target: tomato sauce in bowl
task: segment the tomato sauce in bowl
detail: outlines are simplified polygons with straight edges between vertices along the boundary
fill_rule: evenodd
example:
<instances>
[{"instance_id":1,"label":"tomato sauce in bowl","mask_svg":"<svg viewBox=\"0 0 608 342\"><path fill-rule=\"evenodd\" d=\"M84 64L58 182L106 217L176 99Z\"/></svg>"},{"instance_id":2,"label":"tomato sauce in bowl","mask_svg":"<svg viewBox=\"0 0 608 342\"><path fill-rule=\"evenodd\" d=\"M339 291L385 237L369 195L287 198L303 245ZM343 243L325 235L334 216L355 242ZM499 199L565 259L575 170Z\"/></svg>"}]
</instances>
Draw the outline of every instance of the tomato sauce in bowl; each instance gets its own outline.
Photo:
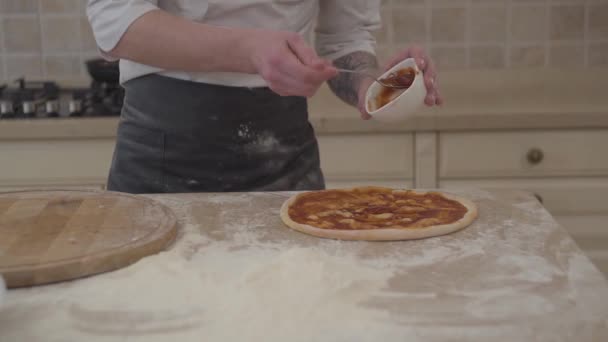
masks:
<instances>
[{"instance_id":1,"label":"tomato sauce in bowl","mask_svg":"<svg viewBox=\"0 0 608 342\"><path fill-rule=\"evenodd\" d=\"M410 88L414 81L418 72L413 67L408 67L406 68L400 69L384 78L380 80L387 84L396 86L400 88L391 88L384 86L382 86L375 100L375 107L379 109L392 101L408 89Z\"/></svg>"}]
</instances>

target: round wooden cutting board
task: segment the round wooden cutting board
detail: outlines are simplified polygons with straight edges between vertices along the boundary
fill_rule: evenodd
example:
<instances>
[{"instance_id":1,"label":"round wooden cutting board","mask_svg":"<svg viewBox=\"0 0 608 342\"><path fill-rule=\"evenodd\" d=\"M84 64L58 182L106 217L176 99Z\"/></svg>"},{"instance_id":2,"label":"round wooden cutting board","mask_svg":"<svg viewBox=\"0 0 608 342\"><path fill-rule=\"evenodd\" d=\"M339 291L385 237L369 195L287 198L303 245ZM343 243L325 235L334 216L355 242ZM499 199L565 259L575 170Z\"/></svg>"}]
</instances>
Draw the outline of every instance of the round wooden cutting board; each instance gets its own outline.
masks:
<instances>
[{"instance_id":1,"label":"round wooden cutting board","mask_svg":"<svg viewBox=\"0 0 608 342\"><path fill-rule=\"evenodd\" d=\"M32 191L0 193L0 272L4 277L8 287L19 287L51 283L71 279L113 270L126 266L148 255L158 253L174 240L177 229L176 218L168 208L144 197L112 192L82 191L58 191Z\"/></svg>"}]
</instances>

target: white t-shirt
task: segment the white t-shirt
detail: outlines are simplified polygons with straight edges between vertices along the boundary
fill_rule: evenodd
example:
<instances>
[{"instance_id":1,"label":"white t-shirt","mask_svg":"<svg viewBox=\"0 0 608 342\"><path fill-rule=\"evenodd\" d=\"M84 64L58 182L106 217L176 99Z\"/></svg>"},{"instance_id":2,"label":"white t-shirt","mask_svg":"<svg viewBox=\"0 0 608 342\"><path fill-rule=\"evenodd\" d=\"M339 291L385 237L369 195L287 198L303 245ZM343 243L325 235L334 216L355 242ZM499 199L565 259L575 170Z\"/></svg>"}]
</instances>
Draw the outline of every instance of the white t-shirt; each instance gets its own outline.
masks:
<instances>
[{"instance_id":1,"label":"white t-shirt","mask_svg":"<svg viewBox=\"0 0 608 342\"><path fill-rule=\"evenodd\" d=\"M324 58L332 60L356 51L374 52L375 41L372 32L380 27L380 0L88 0L87 13L99 48L103 51L112 50L133 21L149 11L161 9L173 14L210 25L247 28L264 28L298 32L312 44L313 40L318 54ZM258 75L222 72L187 72L172 70L165 70L127 60L120 60L120 77L122 82L147 74L156 73L175 78L220 85L252 87L265 86L266 82Z\"/></svg>"}]
</instances>

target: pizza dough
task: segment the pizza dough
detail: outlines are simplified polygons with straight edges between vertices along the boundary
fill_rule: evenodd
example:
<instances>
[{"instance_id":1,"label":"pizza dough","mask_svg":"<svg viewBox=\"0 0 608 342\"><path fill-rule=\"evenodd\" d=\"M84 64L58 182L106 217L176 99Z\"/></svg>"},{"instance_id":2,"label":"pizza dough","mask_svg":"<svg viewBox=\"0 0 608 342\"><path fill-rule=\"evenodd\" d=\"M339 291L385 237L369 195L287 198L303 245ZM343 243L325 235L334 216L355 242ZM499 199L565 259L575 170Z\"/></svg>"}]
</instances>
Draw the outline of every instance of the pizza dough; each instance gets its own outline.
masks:
<instances>
[{"instance_id":1,"label":"pizza dough","mask_svg":"<svg viewBox=\"0 0 608 342\"><path fill-rule=\"evenodd\" d=\"M376 187L364 187L360 188L306 192L295 195L284 202L280 212L282 220L288 227L304 233L320 237L347 240L403 240L427 238L451 233L464 228L471 224L477 216L477 206L470 200L453 195L440 192L427 192L408 190L398 190Z\"/></svg>"}]
</instances>

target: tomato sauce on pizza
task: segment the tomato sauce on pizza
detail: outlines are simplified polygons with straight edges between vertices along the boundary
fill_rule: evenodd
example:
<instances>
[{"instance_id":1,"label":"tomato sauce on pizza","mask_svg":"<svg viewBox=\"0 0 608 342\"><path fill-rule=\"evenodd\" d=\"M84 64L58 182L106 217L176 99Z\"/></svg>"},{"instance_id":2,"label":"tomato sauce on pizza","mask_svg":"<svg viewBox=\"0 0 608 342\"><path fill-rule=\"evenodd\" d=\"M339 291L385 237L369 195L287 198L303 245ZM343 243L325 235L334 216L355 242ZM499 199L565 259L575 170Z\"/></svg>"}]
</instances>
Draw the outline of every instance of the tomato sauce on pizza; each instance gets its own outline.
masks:
<instances>
[{"instance_id":1,"label":"tomato sauce on pizza","mask_svg":"<svg viewBox=\"0 0 608 342\"><path fill-rule=\"evenodd\" d=\"M441 193L433 192L419 193L407 190L397 191L381 188L359 188L348 190L327 190L300 194L289 207L288 214L291 219L299 224L308 225L324 229L341 230L360 230L398 228L409 228L416 229L452 223L462 219L468 211L467 207L457 201L444 197Z\"/></svg>"}]
</instances>

